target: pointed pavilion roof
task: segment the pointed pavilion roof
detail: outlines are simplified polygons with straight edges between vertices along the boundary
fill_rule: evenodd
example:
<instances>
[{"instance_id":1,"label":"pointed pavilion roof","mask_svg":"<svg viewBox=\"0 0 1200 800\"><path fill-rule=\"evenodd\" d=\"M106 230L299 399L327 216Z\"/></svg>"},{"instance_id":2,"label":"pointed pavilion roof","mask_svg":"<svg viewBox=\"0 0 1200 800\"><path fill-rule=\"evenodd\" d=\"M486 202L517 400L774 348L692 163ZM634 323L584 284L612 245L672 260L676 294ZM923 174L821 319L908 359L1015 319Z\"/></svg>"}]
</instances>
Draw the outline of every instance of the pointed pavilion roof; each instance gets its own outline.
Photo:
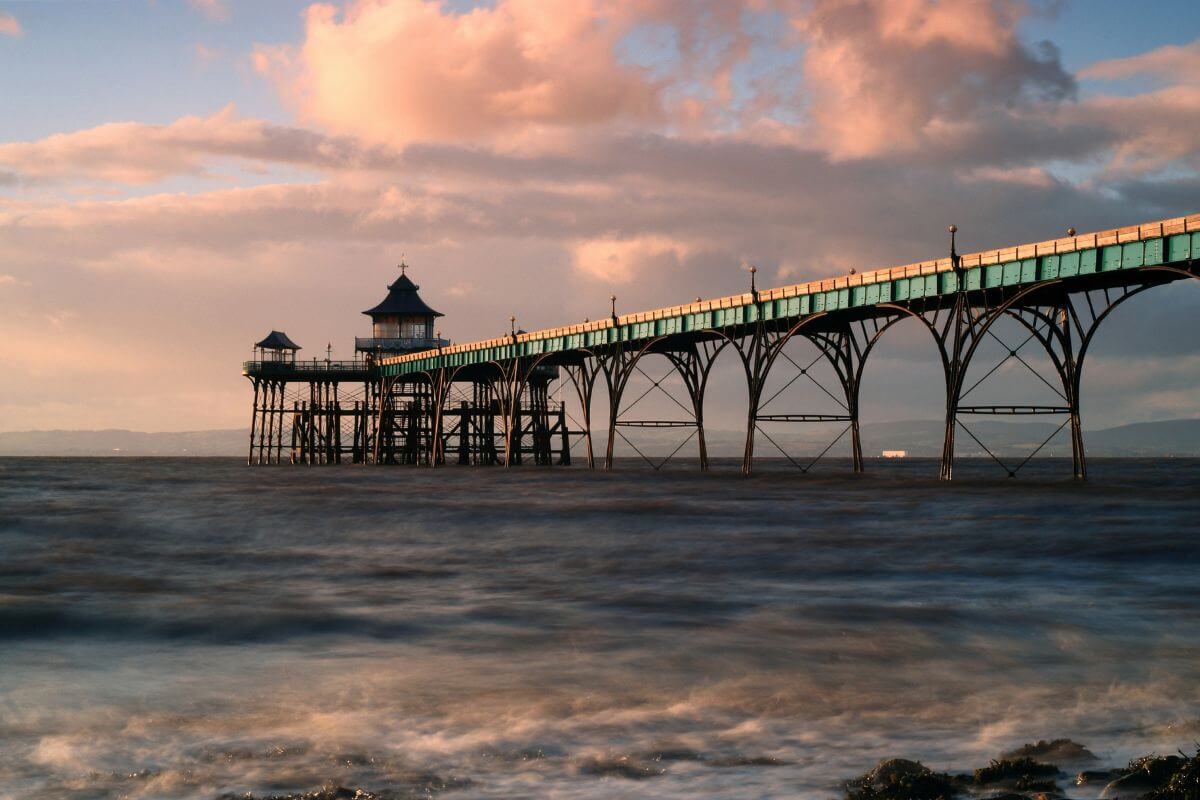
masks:
<instances>
[{"instance_id":1,"label":"pointed pavilion roof","mask_svg":"<svg viewBox=\"0 0 1200 800\"><path fill-rule=\"evenodd\" d=\"M296 351L302 348L292 341L284 332L272 330L265 338L254 345L256 348L280 350L289 350Z\"/></svg>"},{"instance_id":2,"label":"pointed pavilion roof","mask_svg":"<svg viewBox=\"0 0 1200 800\"><path fill-rule=\"evenodd\" d=\"M418 295L419 286L415 284L403 273L388 287L388 294L383 301L374 307L361 313L372 316L385 314L442 316L444 315L428 306Z\"/></svg>"}]
</instances>

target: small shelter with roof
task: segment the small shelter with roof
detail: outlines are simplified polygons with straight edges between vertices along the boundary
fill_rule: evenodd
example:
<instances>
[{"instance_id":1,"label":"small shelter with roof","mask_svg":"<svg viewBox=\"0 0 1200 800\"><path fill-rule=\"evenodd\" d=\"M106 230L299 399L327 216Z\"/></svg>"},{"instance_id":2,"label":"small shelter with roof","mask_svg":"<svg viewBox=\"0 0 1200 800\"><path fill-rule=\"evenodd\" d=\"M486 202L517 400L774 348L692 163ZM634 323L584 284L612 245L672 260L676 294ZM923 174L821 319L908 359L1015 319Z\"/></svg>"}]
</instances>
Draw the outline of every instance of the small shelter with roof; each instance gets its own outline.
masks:
<instances>
[{"instance_id":1,"label":"small shelter with roof","mask_svg":"<svg viewBox=\"0 0 1200 800\"><path fill-rule=\"evenodd\" d=\"M401 263L401 275L387 287L389 293L380 303L362 313L371 317L373 323L372 336L368 338L356 338L356 351L397 353L429 349L446 343L435 335L435 319L443 315L426 304L418 294L419 286L406 276L407 265Z\"/></svg>"},{"instance_id":2,"label":"small shelter with roof","mask_svg":"<svg viewBox=\"0 0 1200 800\"><path fill-rule=\"evenodd\" d=\"M273 330L264 338L255 344L255 360L267 362L295 363L296 352L302 348L291 340L285 332Z\"/></svg>"}]
</instances>

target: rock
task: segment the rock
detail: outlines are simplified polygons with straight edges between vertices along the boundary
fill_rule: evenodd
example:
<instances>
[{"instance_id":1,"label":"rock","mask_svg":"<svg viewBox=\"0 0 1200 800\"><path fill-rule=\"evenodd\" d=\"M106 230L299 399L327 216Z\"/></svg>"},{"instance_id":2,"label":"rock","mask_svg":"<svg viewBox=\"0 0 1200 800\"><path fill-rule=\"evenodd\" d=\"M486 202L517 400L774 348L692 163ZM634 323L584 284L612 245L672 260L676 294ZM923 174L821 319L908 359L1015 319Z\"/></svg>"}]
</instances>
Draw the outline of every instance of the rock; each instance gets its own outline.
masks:
<instances>
[{"instance_id":1,"label":"rock","mask_svg":"<svg viewBox=\"0 0 1200 800\"><path fill-rule=\"evenodd\" d=\"M1181 759L1175 770L1166 783L1146 794L1142 800L1200 800L1200 748L1192 758Z\"/></svg>"},{"instance_id":2,"label":"rock","mask_svg":"<svg viewBox=\"0 0 1200 800\"><path fill-rule=\"evenodd\" d=\"M1001 759L1006 760L1013 760L1025 757L1044 762L1057 764L1064 763L1081 763L1097 761L1097 757L1092 752L1082 745L1066 738L1059 738L1051 741L1041 740L1031 744L1027 743L1012 751L1002 754Z\"/></svg>"},{"instance_id":3,"label":"rock","mask_svg":"<svg viewBox=\"0 0 1200 800\"><path fill-rule=\"evenodd\" d=\"M906 777L917 776L929 772L928 768L918 762L905 759L895 758L882 761L866 776L872 783L892 783Z\"/></svg>"},{"instance_id":4,"label":"rock","mask_svg":"<svg viewBox=\"0 0 1200 800\"><path fill-rule=\"evenodd\" d=\"M873 770L846 784L846 800L946 800L958 794L959 790L948 775L934 772L918 762L905 759L889 759L880 762Z\"/></svg>"},{"instance_id":5,"label":"rock","mask_svg":"<svg viewBox=\"0 0 1200 800\"><path fill-rule=\"evenodd\" d=\"M1062 793L1060 789L1054 780L1041 780L1029 778L1028 776L1023 776L1014 783L1013 788L1019 791L1035 793L1035 797L1040 794L1061 795Z\"/></svg>"},{"instance_id":6,"label":"rock","mask_svg":"<svg viewBox=\"0 0 1200 800\"><path fill-rule=\"evenodd\" d=\"M590 759L580 763L579 768L581 773L590 775L603 777L607 776L624 778L632 780L641 780L661 776L667 771L662 768L635 761L626 756L615 759Z\"/></svg>"},{"instance_id":7,"label":"rock","mask_svg":"<svg viewBox=\"0 0 1200 800\"><path fill-rule=\"evenodd\" d=\"M992 760L987 767L976 769L974 773L974 780L977 785L990 785L1000 783L1010 783L1014 785L1020 782L1029 783L1038 779L1052 779L1060 773L1057 766L1036 761L1028 756L1012 759Z\"/></svg>"},{"instance_id":8,"label":"rock","mask_svg":"<svg viewBox=\"0 0 1200 800\"><path fill-rule=\"evenodd\" d=\"M382 796L360 789L350 789L342 786L326 785L320 789L301 794L277 795L262 798L261 800L383 800ZM250 794L240 795L226 795L219 796L218 800L257 800L256 796Z\"/></svg>"},{"instance_id":9,"label":"rock","mask_svg":"<svg viewBox=\"0 0 1200 800\"><path fill-rule=\"evenodd\" d=\"M691 748L670 746L649 750L636 754L636 759L659 762L666 761L703 761L705 757L703 753Z\"/></svg>"},{"instance_id":10,"label":"rock","mask_svg":"<svg viewBox=\"0 0 1200 800\"><path fill-rule=\"evenodd\" d=\"M1106 800L1134 800L1142 795L1165 786L1171 779L1177 769L1184 765L1185 759L1179 756L1161 756L1149 755L1134 760L1130 762L1125 774L1106 785L1100 796Z\"/></svg>"},{"instance_id":11,"label":"rock","mask_svg":"<svg viewBox=\"0 0 1200 800\"><path fill-rule=\"evenodd\" d=\"M1154 780L1164 782L1169 781L1176 771L1185 764L1186 759L1178 755L1164 756L1155 756L1151 755L1137 759L1130 763L1130 769L1144 772Z\"/></svg>"}]
</instances>

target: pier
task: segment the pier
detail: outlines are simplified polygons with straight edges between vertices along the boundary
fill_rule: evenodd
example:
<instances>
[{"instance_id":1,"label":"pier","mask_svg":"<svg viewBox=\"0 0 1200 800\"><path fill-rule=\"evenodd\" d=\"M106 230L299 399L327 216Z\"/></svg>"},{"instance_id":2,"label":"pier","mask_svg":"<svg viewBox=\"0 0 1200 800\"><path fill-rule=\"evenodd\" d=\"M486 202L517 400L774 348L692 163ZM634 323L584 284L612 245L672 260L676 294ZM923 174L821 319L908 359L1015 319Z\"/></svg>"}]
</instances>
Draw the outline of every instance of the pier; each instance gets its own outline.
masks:
<instances>
[{"instance_id":1,"label":"pier","mask_svg":"<svg viewBox=\"0 0 1200 800\"><path fill-rule=\"evenodd\" d=\"M580 444L587 467L613 469L616 440L636 428L680 428L687 437L666 460L645 459L658 469L691 444L701 470L709 466L702 409L714 362L728 352L738 364L748 393L742 472L753 472L760 437L805 472L839 441L848 439L855 472L865 469L858 423L863 370L876 344L899 322L916 319L929 335L945 378L945 435L938 476L953 479L957 436L960 428L1012 477L1063 429L1070 431L1073 477L1086 479L1087 459L1079 410L1084 359L1100 325L1123 302L1152 288L1199 276L1200 218L1200 214L1097 232L969 254L957 253L956 228L949 227L949 254L934 260L760 291L752 269L750 292L630 314L618 314L614 297L609 317L526 333L511 318L508 336L453 345L432 329L439 314L424 304L404 269L383 303L370 310L374 336L357 340L354 361L299 360L295 343L276 331L256 345L256 357L242 366L254 390L249 463L465 465L570 465L573 444ZM809 368L787 356L786 346L799 338L811 344L836 377L836 386L821 388L837 402L836 413L770 409L767 378L784 369L804 376ZM1051 366L1054 402L994 403L975 400L973 393L1002 363L1023 358L1038 350ZM1055 433L1021 460L1002 460L970 431L975 418L1045 416L1059 422ZM834 425L842 431L812 462L799 462L764 431L764 426ZM629 391L633 378L649 380L646 392L671 393L645 368L652 363L664 368L681 388L671 398L684 418L640 417L630 413L645 395ZM1002 343L1000 362L990 368L976 362L984 342ZM550 387L568 386L579 406L576 420ZM1015 323L1022 335L1016 341L1001 341L995 333L999 322ZM979 381L967 379L971 366L985 371ZM601 385L607 401L593 403Z\"/></svg>"}]
</instances>

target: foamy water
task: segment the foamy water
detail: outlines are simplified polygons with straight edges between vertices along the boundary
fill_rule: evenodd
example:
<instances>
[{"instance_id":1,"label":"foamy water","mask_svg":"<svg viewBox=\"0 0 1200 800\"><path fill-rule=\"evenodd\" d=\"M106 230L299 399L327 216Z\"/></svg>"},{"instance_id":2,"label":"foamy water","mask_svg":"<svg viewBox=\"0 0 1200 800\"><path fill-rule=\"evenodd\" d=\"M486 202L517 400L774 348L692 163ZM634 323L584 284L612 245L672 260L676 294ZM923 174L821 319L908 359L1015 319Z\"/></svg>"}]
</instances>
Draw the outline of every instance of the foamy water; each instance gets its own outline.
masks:
<instances>
[{"instance_id":1,"label":"foamy water","mask_svg":"<svg viewBox=\"0 0 1200 800\"><path fill-rule=\"evenodd\" d=\"M779 472L744 480L728 467L708 475L534 469L247 468L232 460L0 460L0 798L204 798L284 795L336 784L399 797L833 797L839 783L891 755L918 758L941 770L967 770L1024 741L1069 735L1114 764L1146 752L1189 748L1200 735L1200 461L1097 463L1087 487L1062 479L1062 464L1038 464L1017 482L981 476L941 486L929 462L871 464L872 474L857 480L835 465L827 477Z\"/></svg>"}]
</instances>

